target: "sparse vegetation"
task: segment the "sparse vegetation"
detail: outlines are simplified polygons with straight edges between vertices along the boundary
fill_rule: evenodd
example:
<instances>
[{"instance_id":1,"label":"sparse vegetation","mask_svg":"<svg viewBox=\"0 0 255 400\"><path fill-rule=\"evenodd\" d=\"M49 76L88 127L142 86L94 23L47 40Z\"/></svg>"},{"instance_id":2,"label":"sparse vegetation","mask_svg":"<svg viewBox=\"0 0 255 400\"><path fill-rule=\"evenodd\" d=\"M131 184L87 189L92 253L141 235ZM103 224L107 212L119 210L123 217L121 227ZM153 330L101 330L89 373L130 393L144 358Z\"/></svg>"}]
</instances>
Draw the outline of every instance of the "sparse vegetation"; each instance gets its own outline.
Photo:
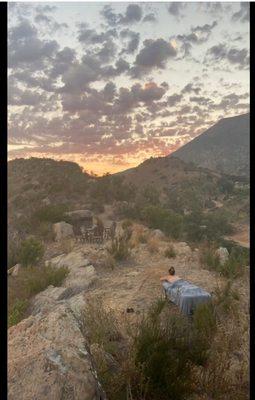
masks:
<instances>
[{"instance_id":1,"label":"sparse vegetation","mask_svg":"<svg viewBox=\"0 0 255 400\"><path fill-rule=\"evenodd\" d=\"M174 249L173 245L169 245L167 249L164 252L164 256L168 258L174 258L176 257L176 253Z\"/></svg>"},{"instance_id":2,"label":"sparse vegetation","mask_svg":"<svg viewBox=\"0 0 255 400\"><path fill-rule=\"evenodd\" d=\"M113 257L115 261L121 261L126 260L129 256L131 247L129 241L131 234L132 233L127 230L126 229L122 235L122 236L117 237L112 240L110 245L107 249L108 253Z\"/></svg>"},{"instance_id":3,"label":"sparse vegetation","mask_svg":"<svg viewBox=\"0 0 255 400\"><path fill-rule=\"evenodd\" d=\"M106 310L101 303L90 302L84 311L84 333L93 349L96 344L99 349L95 358L97 372L109 399L119 400L125 398L127 391L134 400L146 399L182 399L195 392L192 375L194 367L202 364L208 359L211 341L215 334L216 328L215 318L212 306L200 307L199 312L195 313L193 326L184 316L170 314L164 300L157 300L132 329L118 319L112 310Z\"/></svg>"},{"instance_id":4,"label":"sparse vegetation","mask_svg":"<svg viewBox=\"0 0 255 400\"><path fill-rule=\"evenodd\" d=\"M21 245L19 255L20 262L24 267L28 267L38 263L41 259L44 253L44 248L41 242L32 237L22 242Z\"/></svg>"},{"instance_id":5,"label":"sparse vegetation","mask_svg":"<svg viewBox=\"0 0 255 400\"><path fill-rule=\"evenodd\" d=\"M201 248L200 255L200 261L202 265L206 268L217 272L225 277L230 279L234 279L244 274L245 268L249 263L249 256L245 250L238 247L233 247L230 252L229 258L223 263L220 262L220 258L216 253L216 248L214 243L210 245L206 244Z\"/></svg>"},{"instance_id":6,"label":"sparse vegetation","mask_svg":"<svg viewBox=\"0 0 255 400\"><path fill-rule=\"evenodd\" d=\"M148 249L151 254L154 254L159 252L159 240L157 238L153 238L153 237L148 240Z\"/></svg>"},{"instance_id":7,"label":"sparse vegetation","mask_svg":"<svg viewBox=\"0 0 255 400\"><path fill-rule=\"evenodd\" d=\"M46 289L49 285L60 286L68 273L68 269L64 267L57 268L50 266L44 267L31 267L23 268L19 271L19 275L16 277L10 277L8 284L8 326L12 326L21 321L26 315L30 300L32 296Z\"/></svg>"}]
</instances>

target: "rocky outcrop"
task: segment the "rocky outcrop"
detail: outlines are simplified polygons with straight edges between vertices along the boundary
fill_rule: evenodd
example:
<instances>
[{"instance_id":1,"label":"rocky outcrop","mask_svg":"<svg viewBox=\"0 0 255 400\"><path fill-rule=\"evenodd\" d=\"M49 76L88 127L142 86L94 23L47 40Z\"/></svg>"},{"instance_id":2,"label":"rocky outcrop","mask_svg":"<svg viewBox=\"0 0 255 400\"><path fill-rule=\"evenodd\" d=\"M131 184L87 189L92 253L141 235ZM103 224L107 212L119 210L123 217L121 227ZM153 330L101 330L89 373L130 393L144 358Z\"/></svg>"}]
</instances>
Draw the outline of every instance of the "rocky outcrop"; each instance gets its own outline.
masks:
<instances>
[{"instance_id":1,"label":"rocky outcrop","mask_svg":"<svg viewBox=\"0 0 255 400\"><path fill-rule=\"evenodd\" d=\"M58 400L104 400L105 396L98 380L93 365L93 361L86 345L84 334L83 312L85 307L84 292L98 278L95 269L84 256L82 252L77 251L62 255L49 260L46 264L50 263L57 268L66 265L69 269L69 273L62 287L49 286L46 290L36 295L30 306L30 316L15 326L11 327L8 332L9 337L8 344L9 391L8 400L47 400L51 399Z\"/></svg>"},{"instance_id":2,"label":"rocky outcrop","mask_svg":"<svg viewBox=\"0 0 255 400\"><path fill-rule=\"evenodd\" d=\"M73 228L71 224L65 223L67 222L62 221L62 222L55 223L53 226L53 231L55 235L55 239L56 241L60 241L63 239L74 236Z\"/></svg>"},{"instance_id":3,"label":"rocky outcrop","mask_svg":"<svg viewBox=\"0 0 255 400\"><path fill-rule=\"evenodd\" d=\"M91 356L86 345L81 326L81 314L85 304L82 294L74 296L67 300L58 300L66 289L50 287L36 297L32 309L32 315L15 326L10 328L8 334L8 375L9 379L8 386L8 400L47 400L51 399L58 400L104 400L105 396L98 380Z\"/></svg>"}]
</instances>

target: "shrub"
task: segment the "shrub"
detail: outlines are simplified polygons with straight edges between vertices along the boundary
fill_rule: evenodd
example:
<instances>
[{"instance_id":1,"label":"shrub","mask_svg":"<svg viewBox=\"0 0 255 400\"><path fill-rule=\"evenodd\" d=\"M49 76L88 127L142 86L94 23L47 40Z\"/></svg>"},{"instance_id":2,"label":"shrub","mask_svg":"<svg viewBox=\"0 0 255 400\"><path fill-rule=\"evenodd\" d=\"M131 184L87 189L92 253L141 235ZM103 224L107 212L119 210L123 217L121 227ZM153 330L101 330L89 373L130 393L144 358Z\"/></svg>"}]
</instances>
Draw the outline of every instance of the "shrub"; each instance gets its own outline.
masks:
<instances>
[{"instance_id":1,"label":"shrub","mask_svg":"<svg viewBox=\"0 0 255 400\"><path fill-rule=\"evenodd\" d=\"M65 216L65 212L66 212L68 208L67 206L62 204L57 204L59 205L51 205L45 206L36 211L34 215L34 218L42 222L47 222L54 223L62 221L64 221L68 222L68 218Z\"/></svg>"},{"instance_id":2,"label":"shrub","mask_svg":"<svg viewBox=\"0 0 255 400\"><path fill-rule=\"evenodd\" d=\"M219 319L225 319L228 314L230 313L235 314L237 308L237 304L239 300L239 295L237 291L232 288L233 284L233 280L228 280L225 285L221 288L217 287L214 294L215 296L215 300L214 300L216 312Z\"/></svg>"},{"instance_id":3,"label":"shrub","mask_svg":"<svg viewBox=\"0 0 255 400\"><path fill-rule=\"evenodd\" d=\"M234 279L244 274L245 268L249 263L249 256L246 251L239 248L233 248L230 253L230 255L227 261L222 265L220 265L218 271L224 276L231 279Z\"/></svg>"},{"instance_id":4,"label":"shrub","mask_svg":"<svg viewBox=\"0 0 255 400\"><path fill-rule=\"evenodd\" d=\"M8 310L8 327L10 327L17 324L18 323L23 319L26 313L28 306L29 303L27 299L17 299L10 310Z\"/></svg>"},{"instance_id":5,"label":"shrub","mask_svg":"<svg viewBox=\"0 0 255 400\"><path fill-rule=\"evenodd\" d=\"M51 285L56 286L61 286L61 284L66 277L68 273L68 268L64 267L57 268L50 265L40 268L29 268L29 274L26 279L25 286L29 297L38 293L42 291Z\"/></svg>"},{"instance_id":6,"label":"shrub","mask_svg":"<svg viewBox=\"0 0 255 400\"><path fill-rule=\"evenodd\" d=\"M21 246L19 256L21 264L26 267L36 264L42 259L44 253L44 249L42 244L34 238L29 238L21 243Z\"/></svg>"},{"instance_id":7,"label":"shrub","mask_svg":"<svg viewBox=\"0 0 255 400\"><path fill-rule=\"evenodd\" d=\"M124 260L128 258L130 254L130 245L129 241L130 237L130 233L126 230L123 235L119 237L114 238L111 242L111 246L107 248L108 253L113 256L113 257L116 261L120 261Z\"/></svg>"},{"instance_id":8,"label":"shrub","mask_svg":"<svg viewBox=\"0 0 255 400\"><path fill-rule=\"evenodd\" d=\"M165 250L164 255L165 257L170 258L174 258L176 257L176 253L174 249L173 245L171 245Z\"/></svg>"},{"instance_id":9,"label":"shrub","mask_svg":"<svg viewBox=\"0 0 255 400\"><path fill-rule=\"evenodd\" d=\"M200 262L206 269L217 271L219 267L220 263L220 260L218 255L216 254L215 253L216 250L214 246L210 245L206 245L202 247L200 251Z\"/></svg>"},{"instance_id":10,"label":"shrub","mask_svg":"<svg viewBox=\"0 0 255 400\"><path fill-rule=\"evenodd\" d=\"M137 400L145 400L158 399L163 400L184 399L194 391L192 374L195 366L204 353L204 346L200 346L199 335L209 333L211 339L213 334L206 322L206 318L204 313L197 315L196 330L183 315L170 315L165 300L157 300L141 318L135 326L121 324L112 310L106 310L100 302L89 303L86 307L84 315L84 333L91 344L97 344L99 350L94 358L98 375L108 398L115 400L121 400L125 398Z\"/></svg>"}]
</instances>

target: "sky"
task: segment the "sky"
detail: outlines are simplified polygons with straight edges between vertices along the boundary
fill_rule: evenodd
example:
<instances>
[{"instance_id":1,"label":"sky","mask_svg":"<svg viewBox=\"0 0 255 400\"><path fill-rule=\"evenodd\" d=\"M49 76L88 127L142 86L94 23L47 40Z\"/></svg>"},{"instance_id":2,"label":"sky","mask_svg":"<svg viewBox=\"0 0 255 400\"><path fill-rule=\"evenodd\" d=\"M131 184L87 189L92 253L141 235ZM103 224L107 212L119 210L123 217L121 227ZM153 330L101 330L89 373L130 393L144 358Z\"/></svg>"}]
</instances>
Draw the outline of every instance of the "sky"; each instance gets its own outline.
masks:
<instances>
[{"instance_id":1,"label":"sky","mask_svg":"<svg viewBox=\"0 0 255 400\"><path fill-rule=\"evenodd\" d=\"M8 3L8 158L46 157L77 162L87 171L100 175L108 172L112 173L136 166L148 158L168 155L204 131L220 119L249 112L249 3L203 3L199 2L187 3L132 3L108 3L104 2L92 3L59 2L27 3Z\"/></svg>"}]
</instances>

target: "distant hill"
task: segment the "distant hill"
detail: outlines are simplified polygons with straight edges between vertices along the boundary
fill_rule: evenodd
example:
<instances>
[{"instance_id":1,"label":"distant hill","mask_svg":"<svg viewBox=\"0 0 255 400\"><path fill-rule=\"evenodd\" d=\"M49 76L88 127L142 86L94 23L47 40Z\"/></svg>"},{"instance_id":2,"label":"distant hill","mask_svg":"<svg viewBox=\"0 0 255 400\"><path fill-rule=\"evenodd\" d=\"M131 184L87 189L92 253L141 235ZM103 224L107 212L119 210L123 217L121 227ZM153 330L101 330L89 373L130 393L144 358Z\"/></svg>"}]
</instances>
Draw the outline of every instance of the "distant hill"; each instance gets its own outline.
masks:
<instances>
[{"instance_id":1,"label":"distant hill","mask_svg":"<svg viewBox=\"0 0 255 400\"><path fill-rule=\"evenodd\" d=\"M230 175L239 176L244 176L249 177L250 153L250 143L249 139L250 135L250 113L243 115L222 119L210 128L200 135L170 155L169 157L177 157L186 162L191 162L197 165Z\"/></svg>"},{"instance_id":2,"label":"distant hill","mask_svg":"<svg viewBox=\"0 0 255 400\"><path fill-rule=\"evenodd\" d=\"M39 209L49 206L54 205L58 206L65 205L72 207L85 204L86 206L87 200L88 186L91 179L90 175L83 172L81 167L76 163L65 161L56 161L52 159L42 158L35 158L25 159L21 158L12 160L8 162L8 229L9 237L13 236L14 231L26 234L34 231L36 226L30 226L31 216Z\"/></svg>"}]
</instances>

